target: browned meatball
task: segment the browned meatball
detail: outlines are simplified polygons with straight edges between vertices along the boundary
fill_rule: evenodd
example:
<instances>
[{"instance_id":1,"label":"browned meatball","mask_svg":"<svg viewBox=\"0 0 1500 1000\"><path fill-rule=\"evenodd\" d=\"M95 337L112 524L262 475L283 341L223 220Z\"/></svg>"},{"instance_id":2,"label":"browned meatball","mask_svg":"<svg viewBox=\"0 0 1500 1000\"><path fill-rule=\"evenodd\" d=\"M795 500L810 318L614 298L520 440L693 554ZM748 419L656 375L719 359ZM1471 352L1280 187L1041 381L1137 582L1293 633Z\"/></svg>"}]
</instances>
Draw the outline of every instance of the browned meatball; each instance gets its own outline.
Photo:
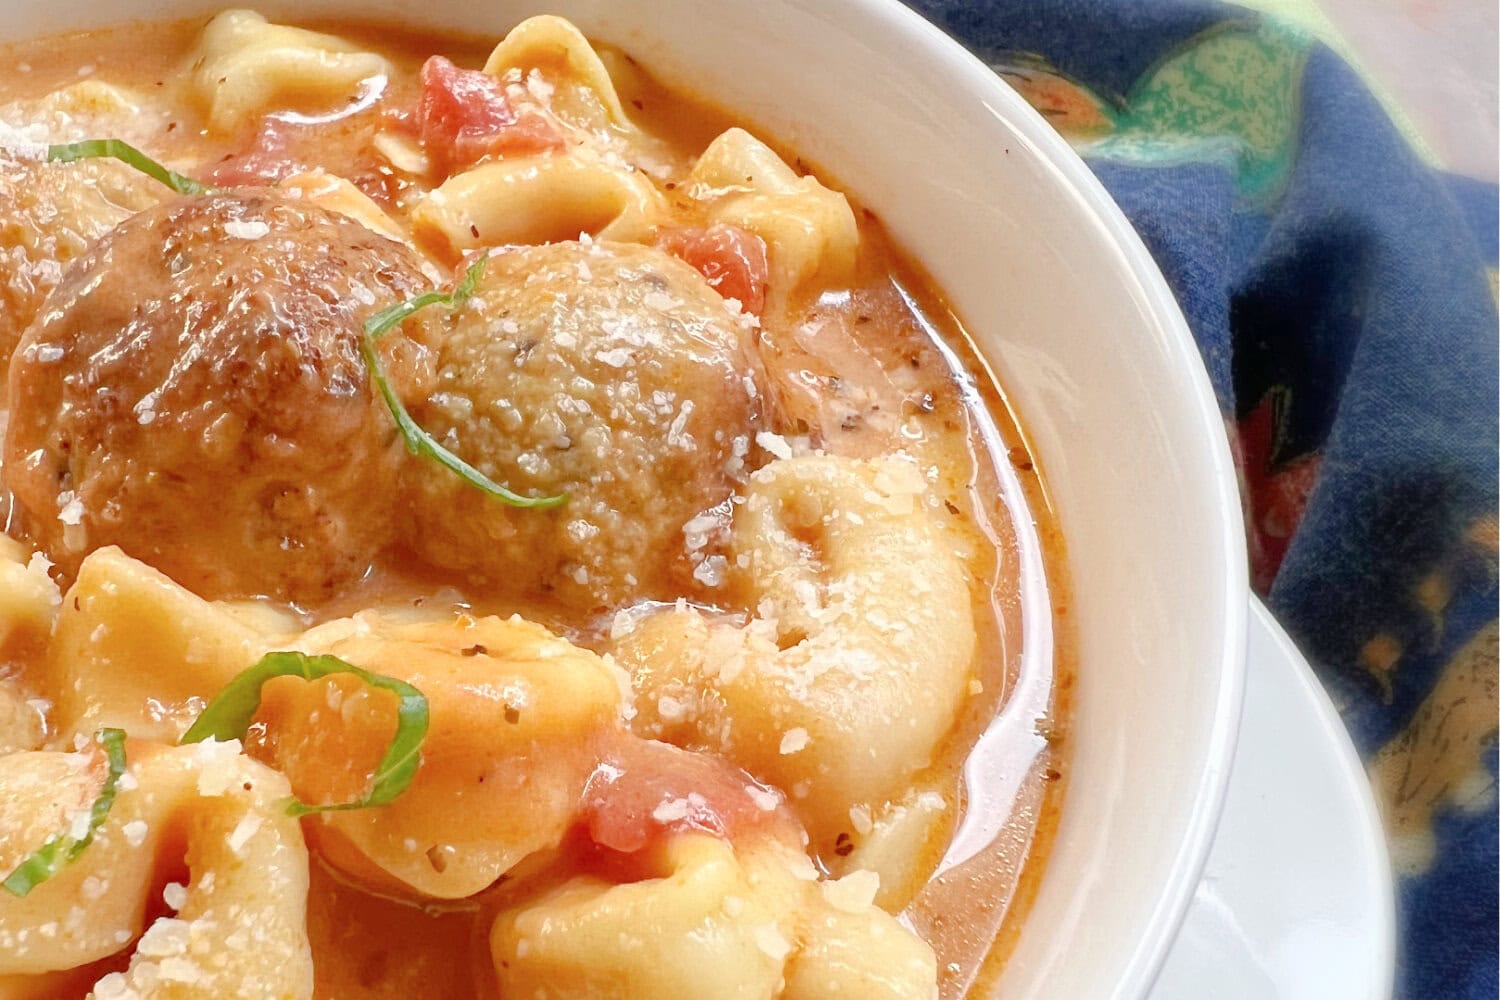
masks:
<instances>
[{"instance_id":1,"label":"browned meatball","mask_svg":"<svg viewBox=\"0 0 1500 1000\"><path fill-rule=\"evenodd\" d=\"M527 593L585 613L641 597L666 598L715 586L723 572L722 556L711 555L713 519L696 516L728 501L746 474L759 414L753 355L753 331L692 268L654 248L624 244L567 242L508 251L490 259L476 297L451 317L441 344L437 392L414 412L423 426L486 474L518 491L539 495L568 493L567 503L549 510L513 509L485 496L434 464L410 465L415 507L412 544L427 560L464 571L508 593Z\"/></svg>"},{"instance_id":2,"label":"browned meatball","mask_svg":"<svg viewBox=\"0 0 1500 1000\"><path fill-rule=\"evenodd\" d=\"M20 343L9 372L11 415L5 442L5 475L28 531L67 570L93 549L114 543L206 596L265 595L316 603L361 574L393 534L391 501L404 453L392 420L371 383L360 352L362 321L377 309L419 292L426 284L414 253L346 218L310 205L259 193L177 198L124 221L71 265ZM425 350L396 333L381 345L402 396L421 395Z\"/></svg>"}]
</instances>

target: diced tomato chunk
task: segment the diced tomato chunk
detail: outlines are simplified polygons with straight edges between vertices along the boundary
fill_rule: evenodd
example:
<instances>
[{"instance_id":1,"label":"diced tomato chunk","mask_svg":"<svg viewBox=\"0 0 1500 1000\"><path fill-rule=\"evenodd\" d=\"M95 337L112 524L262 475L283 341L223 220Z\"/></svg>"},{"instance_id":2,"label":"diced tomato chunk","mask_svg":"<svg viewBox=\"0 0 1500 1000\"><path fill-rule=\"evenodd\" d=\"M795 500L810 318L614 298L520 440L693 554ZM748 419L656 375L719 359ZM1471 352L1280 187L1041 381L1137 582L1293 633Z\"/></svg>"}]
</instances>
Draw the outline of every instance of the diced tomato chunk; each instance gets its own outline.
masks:
<instances>
[{"instance_id":1,"label":"diced tomato chunk","mask_svg":"<svg viewBox=\"0 0 1500 1000\"><path fill-rule=\"evenodd\" d=\"M783 796L713 755L689 752L661 742L631 739L608 754L596 769L583 795L583 819L591 841L601 847L628 854L643 850L670 833L698 831L729 839L755 828L768 828L793 837L794 822L783 807Z\"/></svg>"},{"instance_id":2,"label":"diced tomato chunk","mask_svg":"<svg viewBox=\"0 0 1500 1000\"><path fill-rule=\"evenodd\" d=\"M272 183L305 169L294 157L289 148L292 133L296 127L269 117L262 122L256 134L244 151L228 155L210 171L207 179L211 185L222 187L263 185Z\"/></svg>"},{"instance_id":3,"label":"diced tomato chunk","mask_svg":"<svg viewBox=\"0 0 1500 1000\"><path fill-rule=\"evenodd\" d=\"M661 247L696 269L723 297L736 299L744 310L759 316L764 308L768 275L767 246L760 236L735 226L717 223L708 227L687 227L666 230L659 235L658 242Z\"/></svg>"},{"instance_id":4,"label":"diced tomato chunk","mask_svg":"<svg viewBox=\"0 0 1500 1000\"><path fill-rule=\"evenodd\" d=\"M418 132L435 168L444 175L467 166L488 155L527 154L562 148L566 143L559 127L535 108L513 106L501 81L486 73L460 68L442 56L433 56L423 65L420 76L421 94L417 115Z\"/></svg>"}]
</instances>

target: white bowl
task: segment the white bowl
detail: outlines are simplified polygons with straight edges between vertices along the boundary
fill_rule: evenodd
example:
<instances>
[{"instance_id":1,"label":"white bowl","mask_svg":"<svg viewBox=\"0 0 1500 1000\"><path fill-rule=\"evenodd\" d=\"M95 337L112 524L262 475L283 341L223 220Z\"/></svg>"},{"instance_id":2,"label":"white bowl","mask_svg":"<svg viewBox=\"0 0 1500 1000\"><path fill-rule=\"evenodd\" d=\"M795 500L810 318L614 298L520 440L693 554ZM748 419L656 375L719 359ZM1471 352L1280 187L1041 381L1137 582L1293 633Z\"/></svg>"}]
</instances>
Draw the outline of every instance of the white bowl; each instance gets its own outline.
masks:
<instances>
[{"instance_id":1,"label":"white bowl","mask_svg":"<svg viewBox=\"0 0 1500 1000\"><path fill-rule=\"evenodd\" d=\"M882 0L649 0L552 0L543 4L462 0L305 0L289 16L341 15L422 23L498 38L522 16L546 10L574 18L590 36L623 45L662 77L736 111L829 172L880 214L896 238L929 270L994 367L1037 452L1068 546L1079 657L1071 782L1045 878L997 993L1005 998L1134 998L1144 995L1177 929L1207 855L1225 789L1241 704L1246 616L1246 571L1235 479L1219 413L1189 332L1165 283L1135 233L1094 177L1040 116L984 66L904 6ZM53 0L0 4L0 39L210 10L201 0Z\"/></svg>"}]
</instances>

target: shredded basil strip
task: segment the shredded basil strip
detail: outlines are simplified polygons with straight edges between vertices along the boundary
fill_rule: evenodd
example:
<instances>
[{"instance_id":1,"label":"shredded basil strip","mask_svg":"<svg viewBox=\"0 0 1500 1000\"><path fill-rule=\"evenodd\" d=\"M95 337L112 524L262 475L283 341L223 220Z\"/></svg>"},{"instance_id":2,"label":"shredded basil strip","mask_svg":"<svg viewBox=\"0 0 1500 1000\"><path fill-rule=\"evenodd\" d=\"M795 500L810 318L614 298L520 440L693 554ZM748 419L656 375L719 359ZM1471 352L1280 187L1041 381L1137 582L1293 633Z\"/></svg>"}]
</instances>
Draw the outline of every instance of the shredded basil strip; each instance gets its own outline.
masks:
<instances>
[{"instance_id":1,"label":"shredded basil strip","mask_svg":"<svg viewBox=\"0 0 1500 1000\"><path fill-rule=\"evenodd\" d=\"M377 387L397 425L408 451L412 454L428 458L449 469L469 484L511 506L520 508L543 509L557 506L566 500L566 494L541 497L523 496L494 481L442 445L413 419L389 383L375 346L380 337L422 308L440 304L451 310L459 309L472 295L483 272L487 258L482 256L467 269L463 278L450 293L433 290L375 313L365 322L361 348L366 364Z\"/></svg>"},{"instance_id":2,"label":"shredded basil strip","mask_svg":"<svg viewBox=\"0 0 1500 1000\"><path fill-rule=\"evenodd\" d=\"M488 257L482 256L467 268L463 277L451 292L433 290L380 311L371 316L364 325L365 334L373 340L378 340L386 333L417 311L430 305L443 304L450 310L455 310L463 306L472 296L485 269Z\"/></svg>"},{"instance_id":3,"label":"shredded basil strip","mask_svg":"<svg viewBox=\"0 0 1500 1000\"><path fill-rule=\"evenodd\" d=\"M83 140L71 143L48 145L47 150L48 162L69 162L93 158L114 158L153 178L179 194L190 195L206 194L212 191L210 187L167 168L135 147L117 138Z\"/></svg>"},{"instance_id":4,"label":"shredded basil strip","mask_svg":"<svg viewBox=\"0 0 1500 1000\"><path fill-rule=\"evenodd\" d=\"M295 676L310 682L333 674L349 673L372 687L390 691L398 697L397 732L377 767L365 797L350 803L308 804L292 799L287 808L289 815L298 816L319 812L351 810L387 804L403 793L412 781L420 763L420 750L429 726L428 700L418 689L398 679L364 670L330 654L313 656L293 651L270 652L228 684L207 706L180 740L184 745L212 738L223 741L244 737L260 704L263 685L274 677Z\"/></svg>"},{"instance_id":5,"label":"shredded basil strip","mask_svg":"<svg viewBox=\"0 0 1500 1000\"><path fill-rule=\"evenodd\" d=\"M95 733L94 738L107 755L108 771L103 787L91 808L87 832L76 841L66 830L52 836L37 850L19 864L0 884L15 896L24 897L34 888L80 856L92 841L95 834L110 812L116 795L119 780L126 770L125 731L114 728L104 728Z\"/></svg>"}]
</instances>

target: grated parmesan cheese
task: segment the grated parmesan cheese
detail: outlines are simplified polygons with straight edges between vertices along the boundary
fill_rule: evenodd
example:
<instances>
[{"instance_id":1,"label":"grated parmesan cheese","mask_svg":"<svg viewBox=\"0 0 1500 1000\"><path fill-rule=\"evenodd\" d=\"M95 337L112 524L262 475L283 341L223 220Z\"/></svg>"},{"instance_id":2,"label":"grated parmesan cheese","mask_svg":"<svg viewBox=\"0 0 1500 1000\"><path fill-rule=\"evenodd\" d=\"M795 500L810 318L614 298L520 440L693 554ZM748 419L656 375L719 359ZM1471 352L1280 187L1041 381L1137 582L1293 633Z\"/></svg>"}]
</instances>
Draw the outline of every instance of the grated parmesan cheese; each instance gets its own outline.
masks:
<instances>
[{"instance_id":1,"label":"grated parmesan cheese","mask_svg":"<svg viewBox=\"0 0 1500 1000\"><path fill-rule=\"evenodd\" d=\"M81 840L87 835L91 820L91 808L84 808L73 813L68 824L68 837L75 841Z\"/></svg>"},{"instance_id":2,"label":"grated parmesan cheese","mask_svg":"<svg viewBox=\"0 0 1500 1000\"><path fill-rule=\"evenodd\" d=\"M728 565L726 556L716 554L703 559L694 570L692 577L706 587L716 588L722 586L726 577Z\"/></svg>"},{"instance_id":3,"label":"grated parmesan cheese","mask_svg":"<svg viewBox=\"0 0 1500 1000\"><path fill-rule=\"evenodd\" d=\"M261 826L262 822L260 815L254 812L246 812L241 818L227 839L227 844L232 852L238 856L245 845Z\"/></svg>"},{"instance_id":4,"label":"grated parmesan cheese","mask_svg":"<svg viewBox=\"0 0 1500 1000\"><path fill-rule=\"evenodd\" d=\"M757 808L767 812L774 811L778 805L778 796L772 791L753 785L746 785L746 793Z\"/></svg>"},{"instance_id":5,"label":"grated parmesan cheese","mask_svg":"<svg viewBox=\"0 0 1500 1000\"><path fill-rule=\"evenodd\" d=\"M863 836L869 834L873 828L871 812L868 806L863 804L857 804L849 808L850 821L856 832Z\"/></svg>"},{"instance_id":6,"label":"grated parmesan cheese","mask_svg":"<svg viewBox=\"0 0 1500 1000\"><path fill-rule=\"evenodd\" d=\"M48 156L47 144L36 140L26 133L5 122L0 122L0 148L12 157L19 160L45 161Z\"/></svg>"},{"instance_id":7,"label":"grated parmesan cheese","mask_svg":"<svg viewBox=\"0 0 1500 1000\"><path fill-rule=\"evenodd\" d=\"M60 508L57 519L66 526L75 526L81 523L84 512L84 507L80 498L75 495L73 491L63 491L58 497Z\"/></svg>"},{"instance_id":8,"label":"grated parmesan cheese","mask_svg":"<svg viewBox=\"0 0 1500 1000\"><path fill-rule=\"evenodd\" d=\"M227 221L224 225L224 230L227 235L234 238L252 240L266 236L270 230L269 225L263 221L257 220L240 220L236 219Z\"/></svg>"},{"instance_id":9,"label":"grated parmesan cheese","mask_svg":"<svg viewBox=\"0 0 1500 1000\"><path fill-rule=\"evenodd\" d=\"M159 978L165 981L187 983L194 983L199 980L201 973L197 964L187 958L172 956L163 959L159 966Z\"/></svg>"},{"instance_id":10,"label":"grated parmesan cheese","mask_svg":"<svg viewBox=\"0 0 1500 1000\"><path fill-rule=\"evenodd\" d=\"M681 798L673 798L662 801L653 811L652 816L658 823L667 824L685 819L689 813L689 803L687 799Z\"/></svg>"},{"instance_id":11,"label":"grated parmesan cheese","mask_svg":"<svg viewBox=\"0 0 1500 1000\"><path fill-rule=\"evenodd\" d=\"M99 1000L123 1000L132 993L124 975L119 972L111 972L100 979L94 984L93 995Z\"/></svg>"},{"instance_id":12,"label":"grated parmesan cheese","mask_svg":"<svg viewBox=\"0 0 1500 1000\"><path fill-rule=\"evenodd\" d=\"M793 453L785 438L778 434L767 431L759 431L755 436L755 440L758 445L773 456L780 459L790 459Z\"/></svg>"},{"instance_id":13,"label":"grated parmesan cheese","mask_svg":"<svg viewBox=\"0 0 1500 1000\"><path fill-rule=\"evenodd\" d=\"M824 898L833 908L849 914L858 914L869 910L873 905L880 886L880 880L877 872L861 869L850 873L841 879L823 882L821 887Z\"/></svg>"},{"instance_id":14,"label":"grated parmesan cheese","mask_svg":"<svg viewBox=\"0 0 1500 1000\"><path fill-rule=\"evenodd\" d=\"M932 791L924 791L918 795L915 801L915 806L919 809L924 811L941 812L947 808L947 800L942 794Z\"/></svg>"},{"instance_id":15,"label":"grated parmesan cheese","mask_svg":"<svg viewBox=\"0 0 1500 1000\"><path fill-rule=\"evenodd\" d=\"M683 721L689 715L689 706L687 702L668 695L664 694L658 697L657 702L658 714L665 723L675 723Z\"/></svg>"},{"instance_id":16,"label":"grated parmesan cheese","mask_svg":"<svg viewBox=\"0 0 1500 1000\"><path fill-rule=\"evenodd\" d=\"M163 889L163 902L174 911L181 911L186 904L187 898L186 886L176 882L168 882Z\"/></svg>"},{"instance_id":17,"label":"grated parmesan cheese","mask_svg":"<svg viewBox=\"0 0 1500 1000\"><path fill-rule=\"evenodd\" d=\"M183 954L187 951L190 940L190 927L187 921L169 917L162 917L153 922L143 935L137 944L136 951L138 955L150 958L162 958Z\"/></svg>"},{"instance_id":18,"label":"grated parmesan cheese","mask_svg":"<svg viewBox=\"0 0 1500 1000\"><path fill-rule=\"evenodd\" d=\"M807 730L801 727L797 727L786 731L780 742L779 751L781 755L789 755L797 753L806 748L810 741L810 737Z\"/></svg>"},{"instance_id":19,"label":"grated parmesan cheese","mask_svg":"<svg viewBox=\"0 0 1500 1000\"><path fill-rule=\"evenodd\" d=\"M236 782L238 770L237 760L241 750L240 741L236 739L221 742L212 737L194 745L194 763L198 766L199 774L197 784L198 794L208 797L222 796Z\"/></svg>"},{"instance_id":20,"label":"grated parmesan cheese","mask_svg":"<svg viewBox=\"0 0 1500 1000\"><path fill-rule=\"evenodd\" d=\"M752 933L757 946L777 963L783 962L791 952L791 944L774 924L770 924L756 927Z\"/></svg>"}]
</instances>

